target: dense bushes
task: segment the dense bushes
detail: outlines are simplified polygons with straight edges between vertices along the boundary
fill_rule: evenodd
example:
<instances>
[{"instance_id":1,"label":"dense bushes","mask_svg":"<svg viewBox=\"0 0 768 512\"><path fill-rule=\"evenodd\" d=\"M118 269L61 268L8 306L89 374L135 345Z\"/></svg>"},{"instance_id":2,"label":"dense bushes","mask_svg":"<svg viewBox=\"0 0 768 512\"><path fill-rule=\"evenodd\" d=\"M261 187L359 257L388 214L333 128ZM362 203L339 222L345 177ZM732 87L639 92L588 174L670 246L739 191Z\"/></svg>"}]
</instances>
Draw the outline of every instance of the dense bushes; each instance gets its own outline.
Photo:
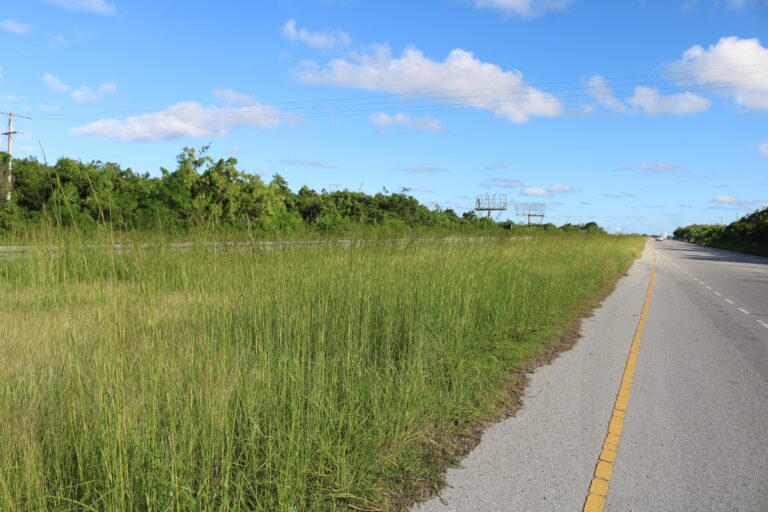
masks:
<instances>
[{"instance_id":1,"label":"dense bushes","mask_svg":"<svg viewBox=\"0 0 768 512\"><path fill-rule=\"evenodd\" d=\"M348 228L353 225L383 225L395 230L421 226L445 227L468 225L475 227L496 227L493 222L460 218L453 210L431 210L404 193L379 193L373 196L351 191L317 192L305 186L294 194L284 179L276 173L270 182L264 182L259 176L238 170L235 158L213 160L205 147L198 151L187 147L178 155L176 170L161 169L161 176L155 177L125 169L114 163L93 162L86 163L66 158L49 167L32 158L14 160L14 180L13 201L0 204L0 230L15 230L47 220L61 226L76 225L83 229L100 224L119 228L180 230L197 226L224 226L241 229L256 229L269 233L289 234L306 229L329 231ZM8 155L0 152L1 165L6 163Z\"/></svg>"},{"instance_id":2,"label":"dense bushes","mask_svg":"<svg viewBox=\"0 0 768 512\"><path fill-rule=\"evenodd\" d=\"M289 236L314 231L322 233L335 232L370 226L393 231L402 231L415 228L476 229L558 230L554 225L524 227L508 222L499 224L488 218L476 216L471 210L460 217L452 209L428 208L407 194L407 188L400 193L381 192L373 195L345 190L317 192L305 186L294 193L284 178L276 173L268 183L256 175L239 170L235 158L213 160L205 147L199 150L186 148L178 155L176 170L161 169L161 175L156 177L123 168L115 163L85 162L64 158L49 166L31 158L14 160L14 186L12 202L0 201L0 232L18 232L44 222L57 226L75 226L83 231L104 225L119 229L177 232L200 227L226 228L263 234L267 236ZM582 226L567 225L559 228L568 231L603 232L593 221ZM0 152L0 168L5 169L9 155ZM0 178L0 193L5 194L5 179Z\"/></svg>"},{"instance_id":3,"label":"dense bushes","mask_svg":"<svg viewBox=\"0 0 768 512\"><path fill-rule=\"evenodd\" d=\"M728 225L716 225L696 224L677 228L674 232L675 237L691 242L715 247L768 256L768 207L747 215Z\"/></svg>"}]
</instances>

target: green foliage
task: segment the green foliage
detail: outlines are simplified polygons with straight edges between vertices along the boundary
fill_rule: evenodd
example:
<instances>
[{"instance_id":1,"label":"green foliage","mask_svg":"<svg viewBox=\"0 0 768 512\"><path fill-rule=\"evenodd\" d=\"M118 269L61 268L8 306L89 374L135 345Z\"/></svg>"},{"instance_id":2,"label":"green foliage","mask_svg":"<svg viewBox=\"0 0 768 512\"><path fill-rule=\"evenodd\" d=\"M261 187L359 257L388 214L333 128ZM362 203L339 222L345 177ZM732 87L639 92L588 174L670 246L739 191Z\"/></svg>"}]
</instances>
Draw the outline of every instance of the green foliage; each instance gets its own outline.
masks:
<instances>
[{"instance_id":1,"label":"green foliage","mask_svg":"<svg viewBox=\"0 0 768 512\"><path fill-rule=\"evenodd\" d=\"M11 204L4 204L0 212L0 230L6 232L19 231L45 223L89 232L99 229L158 231L171 233L207 229L237 230L270 236L296 236L314 232L337 233L370 228L398 232L421 229L466 230L498 230L502 228L525 231L558 229L553 225L524 228L509 222L502 224L468 211L460 217L453 209L428 208L406 193L390 193L386 191L372 195L347 190L318 192L303 185L295 194L284 178L276 173L267 184L259 176L239 170L236 158L213 160L206 145L198 150L185 147L177 157L175 170L161 169L160 177L137 173L115 163L98 161L86 163L64 157L51 167L31 158L14 161L14 190ZM578 227L583 231L602 230L594 223ZM9 155L0 152L2 168Z\"/></svg>"},{"instance_id":2,"label":"green foliage","mask_svg":"<svg viewBox=\"0 0 768 512\"><path fill-rule=\"evenodd\" d=\"M696 224L677 228L673 233L675 237L686 241L721 248L768 256L768 208L763 208L743 217L727 225L712 225Z\"/></svg>"}]
</instances>

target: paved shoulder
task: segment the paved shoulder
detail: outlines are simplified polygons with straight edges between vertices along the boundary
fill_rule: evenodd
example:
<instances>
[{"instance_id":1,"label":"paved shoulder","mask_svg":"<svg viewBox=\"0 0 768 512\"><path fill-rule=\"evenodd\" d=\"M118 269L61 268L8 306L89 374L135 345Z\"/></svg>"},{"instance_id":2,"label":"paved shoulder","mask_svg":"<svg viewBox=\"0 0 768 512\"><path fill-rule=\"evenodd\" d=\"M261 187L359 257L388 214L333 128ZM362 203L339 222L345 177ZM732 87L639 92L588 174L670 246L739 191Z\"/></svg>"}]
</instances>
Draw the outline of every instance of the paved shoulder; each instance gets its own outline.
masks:
<instances>
[{"instance_id":1,"label":"paved shoulder","mask_svg":"<svg viewBox=\"0 0 768 512\"><path fill-rule=\"evenodd\" d=\"M659 259L657 278L620 447L606 504L607 511L768 511L768 330L760 322L768 321L768 260L676 243L656 244Z\"/></svg>"},{"instance_id":2,"label":"paved shoulder","mask_svg":"<svg viewBox=\"0 0 768 512\"><path fill-rule=\"evenodd\" d=\"M418 511L481 511L485 512L523 510L549 511L581 510L602 444L647 288L651 269L651 256L648 250L619 282L615 291L582 325L582 338L573 349L563 354L549 366L538 369L533 375L521 409L516 415L490 428L484 435L480 444L461 464L460 468L448 470L447 485L439 497L413 508Z\"/></svg>"}]
</instances>

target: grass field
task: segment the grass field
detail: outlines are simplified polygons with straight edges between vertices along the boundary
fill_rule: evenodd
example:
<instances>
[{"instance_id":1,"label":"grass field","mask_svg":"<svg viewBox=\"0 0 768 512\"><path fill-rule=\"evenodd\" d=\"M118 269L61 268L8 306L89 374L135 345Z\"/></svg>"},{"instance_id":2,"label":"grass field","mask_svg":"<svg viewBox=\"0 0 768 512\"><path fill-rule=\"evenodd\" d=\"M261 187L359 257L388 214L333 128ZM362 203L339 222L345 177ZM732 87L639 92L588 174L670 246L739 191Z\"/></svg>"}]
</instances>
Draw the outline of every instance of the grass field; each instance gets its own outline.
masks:
<instances>
[{"instance_id":1,"label":"grass field","mask_svg":"<svg viewBox=\"0 0 768 512\"><path fill-rule=\"evenodd\" d=\"M509 376L572 329L575 319L609 288L639 254L644 240L628 237L553 235L522 239L379 241L230 249L194 245L186 251L157 247L121 252L43 237L31 252L0 259L0 510L155 511L302 511L402 509L419 491L433 484L450 461L456 437L472 425L491 419L508 399Z\"/></svg>"}]
</instances>

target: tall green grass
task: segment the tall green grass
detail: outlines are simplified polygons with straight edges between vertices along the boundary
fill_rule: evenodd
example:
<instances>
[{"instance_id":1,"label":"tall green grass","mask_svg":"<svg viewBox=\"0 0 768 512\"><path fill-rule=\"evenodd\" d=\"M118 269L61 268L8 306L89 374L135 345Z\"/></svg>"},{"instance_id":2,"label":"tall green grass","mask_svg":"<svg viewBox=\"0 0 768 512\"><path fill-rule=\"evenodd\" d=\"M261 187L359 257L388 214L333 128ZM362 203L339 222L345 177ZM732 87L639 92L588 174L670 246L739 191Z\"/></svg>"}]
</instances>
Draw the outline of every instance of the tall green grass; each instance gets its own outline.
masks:
<instances>
[{"instance_id":1,"label":"tall green grass","mask_svg":"<svg viewBox=\"0 0 768 512\"><path fill-rule=\"evenodd\" d=\"M452 438L470 422L488 420L503 401L511 373L563 335L584 308L605 292L640 252L642 239L599 236L542 236L526 239L499 237L481 240L373 240L348 243L226 247L195 244L183 250L158 245L122 251L62 241L49 233L30 252L0 259L0 510L288 511L383 510L402 508L417 489L430 485L448 463Z\"/></svg>"}]
</instances>

